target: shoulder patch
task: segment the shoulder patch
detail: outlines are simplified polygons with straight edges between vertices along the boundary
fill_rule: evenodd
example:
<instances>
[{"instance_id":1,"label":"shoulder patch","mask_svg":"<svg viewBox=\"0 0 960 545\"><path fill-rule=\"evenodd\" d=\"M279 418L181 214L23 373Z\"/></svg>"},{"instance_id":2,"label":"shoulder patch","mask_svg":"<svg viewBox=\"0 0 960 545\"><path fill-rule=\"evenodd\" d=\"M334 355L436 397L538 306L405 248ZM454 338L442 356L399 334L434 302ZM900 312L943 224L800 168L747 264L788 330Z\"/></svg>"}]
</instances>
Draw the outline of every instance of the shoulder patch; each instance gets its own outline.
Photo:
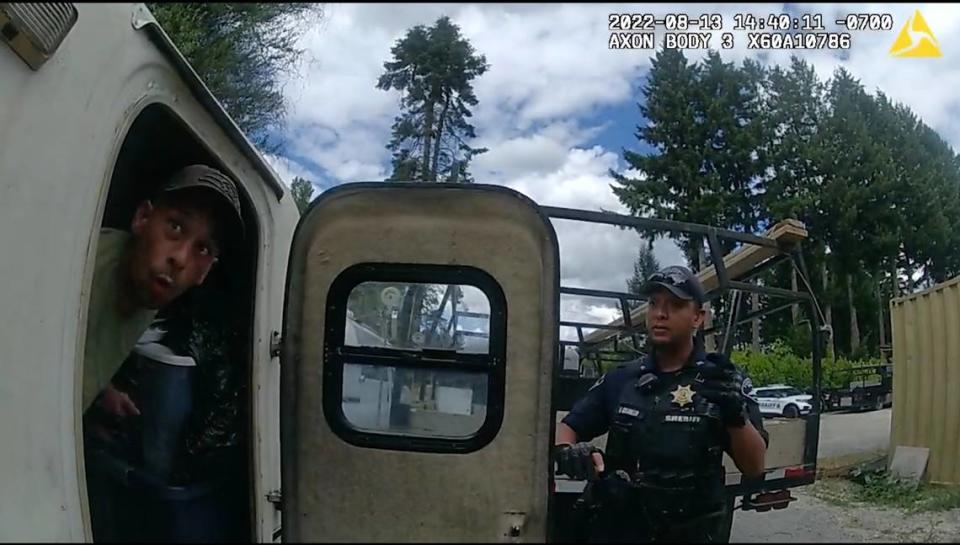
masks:
<instances>
[{"instance_id":1,"label":"shoulder patch","mask_svg":"<svg viewBox=\"0 0 960 545\"><path fill-rule=\"evenodd\" d=\"M754 389L752 384L752 380L748 377L743 379L741 386L741 394L746 397L756 402L756 400L753 394Z\"/></svg>"}]
</instances>

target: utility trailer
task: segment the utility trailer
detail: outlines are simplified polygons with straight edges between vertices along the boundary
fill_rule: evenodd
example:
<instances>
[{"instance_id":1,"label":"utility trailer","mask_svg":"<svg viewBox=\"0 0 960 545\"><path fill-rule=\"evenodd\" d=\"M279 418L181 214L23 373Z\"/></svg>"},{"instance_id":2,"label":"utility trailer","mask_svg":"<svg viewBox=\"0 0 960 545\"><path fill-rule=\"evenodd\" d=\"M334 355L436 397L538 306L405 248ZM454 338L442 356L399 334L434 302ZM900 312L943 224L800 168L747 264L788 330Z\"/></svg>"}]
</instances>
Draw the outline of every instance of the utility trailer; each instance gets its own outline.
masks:
<instances>
[{"instance_id":1,"label":"utility trailer","mask_svg":"<svg viewBox=\"0 0 960 545\"><path fill-rule=\"evenodd\" d=\"M550 220L578 219L634 228L705 234L716 256L719 238L736 240L773 256L740 272L753 258L719 263L710 296L753 290L816 306L812 295L747 284L751 276L783 258L804 269L800 256L773 240L695 225L542 207L506 187L475 184L347 183L324 192L301 216L282 182L230 118L143 4L0 3L0 26L6 47L0 51L0 202L0 245L17 259L1 261L0 344L7 356L0 360L0 432L8 439L0 451L0 541L78 542L98 539L94 528L112 525L91 507L88 472L94 465L84 444L81 393L85 331L100 228L128 226L133 207L172 171L195 162L217 166L237 183L250 236L205 282L239 303L235 365L242 365L246 438L238 445L243 467L213 467L189 486L192 493L230 483L211 498L227 509L226 525L254 541L470 541L539 542L564 539L565 503L583 483L554 481L550 456L555 420L564 406L566 377L558 363L559 249ZM487 307L484 343L451 349L389 344L375 329L353 328L348 311L366 284L457 285L474 289ZM729 474L731 496L745 495L744 508L766 508L786 502L768 495L813 482L819 403L812 418L771 429L770 469L761 483L748 484ZM393 410L406 396L399 379L424 373L449 377L437 383L437 405ZM112 500L149 500L147 490L174 502L197 499L169 486L146 488L126 480ZM150 526L172 528L165 509L140 509ZM394 308L396 291L387 291L381 306ZM186 505L179 511L203 519L205 514ZM814 351L814 380L819 383L819 351ZM630 321L621 330L642 336ZM473 383L476 400L461 395ZM733 312L730 324L750 320ZM572 384L584 379L580 363ZM417 340L409 327L402 338Z\"/></svg>"},{"instance_id":2,"label":"utility trailer","mask_svg":"<svg viewBox=\"0 0 960 545\"><path fill-rule=\"evenodd\" d=\"M892 364L880 364L852 368L844 372L844 386L835 388L821 388L822 406L824 412L844 410L860 411L879 410L891 406L892 402L892 387L893 369Z\"/></svg>"}]
</instances>

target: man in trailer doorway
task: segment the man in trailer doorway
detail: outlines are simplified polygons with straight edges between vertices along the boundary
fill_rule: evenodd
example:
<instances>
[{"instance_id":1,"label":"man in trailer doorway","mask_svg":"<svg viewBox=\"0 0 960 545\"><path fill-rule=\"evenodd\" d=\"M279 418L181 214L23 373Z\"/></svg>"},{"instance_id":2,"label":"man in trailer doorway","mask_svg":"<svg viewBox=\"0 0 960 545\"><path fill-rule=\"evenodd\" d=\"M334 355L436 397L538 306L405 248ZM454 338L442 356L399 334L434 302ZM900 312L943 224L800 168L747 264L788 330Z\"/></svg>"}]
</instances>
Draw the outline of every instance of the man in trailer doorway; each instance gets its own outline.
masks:
<instances>
[{"instance_id":1,"label":"man in trailer doorway","mask_svg":"<svg viewBox=\"0 0 960 545\"><path fill-rule=\"evenodd\" d=\"M242 235L243 224L239 198L234 182L218 170L202 165L191 165L175 173L153 198L140 203L131 223L131 232L106 227L100 231L87 325L83 369L82 407L86 410L95 400L106 412L116 416L135 415L139 412L128 396L114 388L110 381L161 308L167 305L192 287L201 284L217 261L222 246Z\"/></svg>"}]
</instances>

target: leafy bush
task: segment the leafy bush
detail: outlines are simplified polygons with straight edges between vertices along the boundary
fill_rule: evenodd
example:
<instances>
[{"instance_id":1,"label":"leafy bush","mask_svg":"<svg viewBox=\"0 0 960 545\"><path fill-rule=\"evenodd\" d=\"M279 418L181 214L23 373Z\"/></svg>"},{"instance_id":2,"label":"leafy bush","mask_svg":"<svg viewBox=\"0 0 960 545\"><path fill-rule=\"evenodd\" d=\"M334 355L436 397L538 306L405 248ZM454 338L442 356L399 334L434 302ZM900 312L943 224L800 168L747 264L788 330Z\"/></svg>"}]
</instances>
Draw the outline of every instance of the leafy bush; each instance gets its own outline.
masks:
<instances>
[{"instance_id":1,"label":"leafy bush","mask_svg":"<svg viewBox=\"0 0 960 545\"><path fill-rule=\"evenodd\" d=\"M793 353L791 349L784 343L778 341L769 346L766 350L757 352L751 349L734 351L731 355L732 361L747 372L755 385L763 385L780 383L787 384L800 388L807 388L812 386L812 366L809 359L801 358Z\"/></svg>"},{"instance_id":2,"label":"leafy bush","mask_svg":"<svg viewBox=\"0 0 960 545\"><path fill-rule=\"evenodd\" d=\"M848 476L849 480L859 485L855 492L854 498L862 502L903 508L909 511L940 511L960 508L960 487L937 486L926 484L915 485L898 479L884 469L860 466L852 470Z\"/></svg>"},{"instance_id":3,"label":"leafy bush","mask_svg":"<svg viewBox=\"0 0 960 545\"><path fill-rule=\"evenodd\" d=\"M798 356L792 348L789 340L778 340L757 352L748 347L731 353L732 361L747 372L756 386L775 384L786 384L802 389L812 388L812 358ZM877 358L854 360L839 358L834 359L822 358L821 363L822 378L821 383L822 388L835 388L847 386L852 378L850 370L854 368L881 364L881 360ZM607 361L602 363L602 372L608 372L618 365L619 361ZM623 341L620 350L626 350L627 341ZM637 356L624 354L624 360ZM603 348L612 350L612 345ZM588 365L593 366L592 360Z\"/></svg>"},{"instance_id":4,"label":"leafy bush","mask_svg":"<svg viewBox=\"0 0 960 545\"><path fill-rule=\"evenodd\" d=\"M749 348L734 351L731 355L732 361L745 370L750 376L754 384L758 386L781 383L804 389L812 387L813 382L811 358L797 356L786 342L777 341L758 352ZM842 358L833 359L823 358L821 362L822 379L821 386L825 388L835 388L847 385L850 380L849 369L881 363L878 358L859 360L849 360Z\"/></svg>"}]
</instances>

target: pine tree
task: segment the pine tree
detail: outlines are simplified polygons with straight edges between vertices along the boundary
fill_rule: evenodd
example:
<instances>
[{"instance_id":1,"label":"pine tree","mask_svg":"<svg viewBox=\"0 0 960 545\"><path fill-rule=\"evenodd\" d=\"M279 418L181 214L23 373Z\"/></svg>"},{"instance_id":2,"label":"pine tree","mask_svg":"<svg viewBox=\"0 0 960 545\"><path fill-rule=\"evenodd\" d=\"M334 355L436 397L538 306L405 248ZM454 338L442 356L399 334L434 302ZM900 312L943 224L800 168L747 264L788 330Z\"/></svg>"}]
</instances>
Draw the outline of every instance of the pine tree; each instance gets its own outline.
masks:
<instances>
[{"instance_id":1,"label":"pine tree","mask_svg":"<svg viewBox=\"0 0 960 545\"><path fill-rule=\"evenodd\" d=\"M389 179L396 181L448 181L471 182L472 178L467 170L471 158L488 150L469 146L469 141L476 137L475 129L467 120L473 115L469 108L478 104L471 82L489 69L485 57L477 53L448 17L441 17L430 28L419 25L412 28L390 49L394 59L384 63L385 72L379 78L377 88L384 90L396 89L402 92L401 111L392 125L392 138L387 147L393 154L393 172Z\"/></svg>"},{"instance_id":2,"label":"pine tree","mask_svg":"<svg viewBox=\"0 0 960 545\"><path fill-rule=\"evenodd\" d=\"M759 66L749 64L743 69L722 62L718 54L712 53L704 63L691 65L680 50L662 49L656 56L646 85L642 90L645 100L638 107L647 124L639 127L635 137L656 149L648 156L625 150L624 158L629 167L640 172L640 177L630 178L614 171L610 174L615 180L614 193L633 214L740 229L753 230L757 219L751 197L752 189L762 168L757 151L761 140L761 127L758 117L760 104L754 79L759 75ZM703 240L701 236L672 237L677 238L689 262L697 269L703 267ZM733 248L726 243L724 252Z\"/></svg>"},{"instance_id":3,"label":"pine tree","mask_svg":"<svg viewBox=\"0 0 960 545\"><path fill-rule=\"evenodd\" d=\"M301 215L302 215L309 205L313 196L314 188L312 182L299 176L294 178L291 184L291 194L296 204Z\"/></svg>"},{"instance_id":4,"label":"pine tree","mask_svg":"<svg viewBox=\"0 0 960 545\"><path fill-rule=\"evenodd\" d=\"M287 107L282 88L284 76L295 74L297 63L304 51L295 47L301 35L323 16L323 5L314 3L147 3L150 11L236 123L261 150L274 152L279 145L272 136L284 128Z\"/></svg>"},{"instance_id":5,"label":"pine tree","mask_svg":"<svg viewBox=\"0 0 960 545\"><path fill-rule=\"evenodd\" d=\"M639 247L637 259L634 264L633 275L627 282L627 292L640 296L642 286L649 277L660 269L660 265L653 251L653 240ZM632 306L637 306L636 302L632 302Z\"/></svg>"}]
</instances>

